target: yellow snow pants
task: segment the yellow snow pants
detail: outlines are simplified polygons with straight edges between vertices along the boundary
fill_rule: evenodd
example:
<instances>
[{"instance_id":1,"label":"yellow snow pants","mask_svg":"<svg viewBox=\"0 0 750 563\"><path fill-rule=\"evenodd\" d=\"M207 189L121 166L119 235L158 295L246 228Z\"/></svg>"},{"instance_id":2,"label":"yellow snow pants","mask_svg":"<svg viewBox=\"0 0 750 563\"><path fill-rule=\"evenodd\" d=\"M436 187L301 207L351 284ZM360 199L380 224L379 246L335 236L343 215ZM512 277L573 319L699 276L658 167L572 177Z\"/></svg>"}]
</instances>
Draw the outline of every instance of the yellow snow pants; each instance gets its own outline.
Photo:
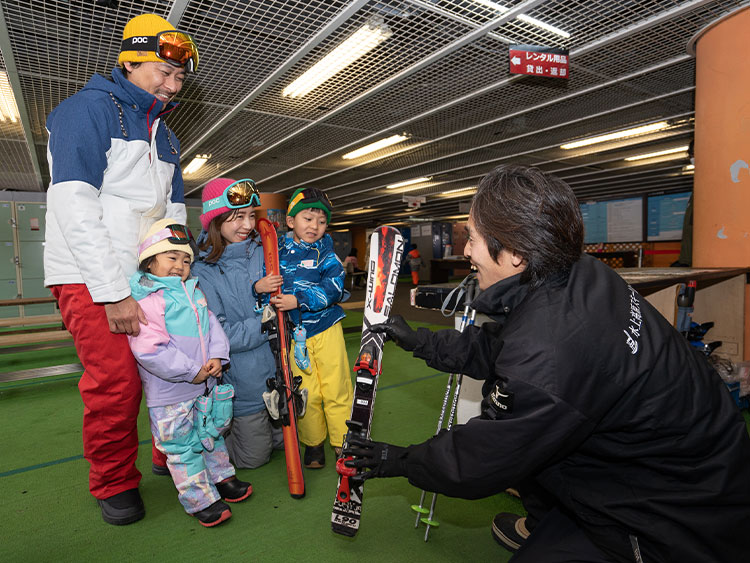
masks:
<instances>
[{"instance_id":1,"label":"yellow snow pants","mask_svg":"<svg viewBox=\"0 0 750 563\"><path fill-rule=\"evenodd\" d=\"M341 447L347 428L345 422L350 417L353 398L352 373L346 350L342 326L340 322L322 332L307 339L306 343L310 362L309 373L305 373L295 364L293 347L290 353L290 361L294 375L303 377L301 387L308 390L306 414L298 420L298 432L300 443L314 447L324 442L327 435L332 446Z\"/></svg>"}]
</instances>

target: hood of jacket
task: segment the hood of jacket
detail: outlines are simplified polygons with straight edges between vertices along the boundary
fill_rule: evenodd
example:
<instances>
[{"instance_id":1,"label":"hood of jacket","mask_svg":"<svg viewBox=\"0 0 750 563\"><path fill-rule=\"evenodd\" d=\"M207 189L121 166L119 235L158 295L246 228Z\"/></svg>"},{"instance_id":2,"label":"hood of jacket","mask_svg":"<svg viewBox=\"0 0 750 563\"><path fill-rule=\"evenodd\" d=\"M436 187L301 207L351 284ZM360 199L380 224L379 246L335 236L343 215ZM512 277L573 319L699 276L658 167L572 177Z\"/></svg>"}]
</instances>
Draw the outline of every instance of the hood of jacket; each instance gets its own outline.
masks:
<instances>
[{"instance_id":1,"label":"hood of jacket","mask_svg":"<svg viewBox=\"0 0 750 563\"><path fill-rule=\"evenodd\" d=\"M521 283L521 274L517 274L508 278L499 281L480 293L471 303L471 307L479 313L485 314L497 322L503 323L505 319L510 312L523 302L529 292L529 285L525 283Z\"/></svg>"},{"instance_id":2,"label":"hood of jacket","mask_svg":"<svg viewBox=\"0 0 750 563\"><path fill-rule=\"evenodd\" d=\"M138 271L130 278L131 296L138 301L157 291L162 290L182 291L182 282L181 278L175 276L165 277L157 277L150 273L146 273ZM194 278L189 278L184 282L185 286L191 295L194 291L198 280Z\"/></svg>"},{"instance_id":3,"label":"hood of jacket","mask_svg":"<svg viewBox=\"0 0 750 563\"><path fill-rule=\"evenodd\" d=\"M123 103L131 107L136 106L140 112L147 114L155 108L159 108L154 114L154 118L161 116L170 112L176 108L179 103L173 102L169 102L162 108L162 102L158 100L155 96L139 87L127 79L120 68L116 66L111 73L112 81L98 74L94 74L82 90L91 90L102 91L108 94L111 92L119 102Z\"/></svg>"}]
</instances>

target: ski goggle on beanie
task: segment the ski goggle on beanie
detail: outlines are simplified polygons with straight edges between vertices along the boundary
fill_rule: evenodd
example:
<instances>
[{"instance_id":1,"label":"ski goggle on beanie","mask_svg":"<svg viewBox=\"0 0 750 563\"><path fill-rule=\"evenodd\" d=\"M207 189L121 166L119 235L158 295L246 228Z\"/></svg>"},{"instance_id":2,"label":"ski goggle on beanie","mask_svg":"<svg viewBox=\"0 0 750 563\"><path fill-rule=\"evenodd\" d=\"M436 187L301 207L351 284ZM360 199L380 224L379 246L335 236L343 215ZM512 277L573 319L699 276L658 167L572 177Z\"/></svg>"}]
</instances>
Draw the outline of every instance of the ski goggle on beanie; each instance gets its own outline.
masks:
<instances>
[{"instance_id":1,"label":"ski goggle on beanie","mask_svg":"<svg viewBox=\"0 0 750 563\"><path fill-rule=\"evenodd\" d=\"M178 67L184 67L187 72L197 72L199 58L197 46L191 37L186 33L177 30L165 19L153 14L143 14L132 19L125 25L120 55L117 63L130 62L166 62Z\"/></svg>"},{"instance_id":2,"label":"ski goggle on beanie","mask_svg":"<svg viewBox=\"0 0 750 563\"><path fill-rule=\"evenodd\" d=\"M218 178L207 183L203 190L202 197L202 206L203 214L199 217L204 230L208 230L208 225L214 217L231 210L243 208L250 206L260 207L260 196L253 180L249 179L233 180L229 178Z\"/></svg>"},{"instance_id":3,"label":"ski goggle on beanie","mask_svg":"<svg viewBox=\"0 0 750 563\"><path fill-rule=\"evenodd\" d=\"M293 217L303 209L315 208L323 211L326 215L328 224L331 220L331 214L333 206L326 193L317 188L300 188L293 193L288 206L287 216Z\"/></svg>"},{"instance_id":4,"label":"ski goggle on beanie","mask_svg":"<svg viewBox=\"0 0 750 563\"><path fill-rule=\"evenodd\" d=\"M173 218L165 218L154 223L145 236L138 249L139 254L138 259L139 263L151 257L164 252L173 251L180 251L188 254L193 260L194 256L190 243L190 238L186 226L178 223Z\"/></svg>"}]
</instances>

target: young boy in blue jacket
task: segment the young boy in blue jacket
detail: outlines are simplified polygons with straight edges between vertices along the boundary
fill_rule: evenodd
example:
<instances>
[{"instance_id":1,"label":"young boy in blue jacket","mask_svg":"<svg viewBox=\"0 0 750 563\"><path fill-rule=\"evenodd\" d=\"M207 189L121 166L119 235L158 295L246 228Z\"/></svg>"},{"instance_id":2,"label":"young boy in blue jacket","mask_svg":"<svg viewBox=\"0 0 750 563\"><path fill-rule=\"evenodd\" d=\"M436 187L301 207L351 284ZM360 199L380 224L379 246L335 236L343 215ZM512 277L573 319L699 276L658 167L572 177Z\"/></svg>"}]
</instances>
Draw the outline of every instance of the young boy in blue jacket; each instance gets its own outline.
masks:
<instances>
[{"instance_id":1,"label":"young boy in blue jacket","mask_svg":"<svg viewBox=\"0 0 750 563\"><path fill-rule=\"evenodd\" d=\"M345 270L333 249L333 240L325 232L331 217L332 204L324 192L315 188L296 189L289 203L286 221L290 231L280 245L279 256L283 280L282 293L270 300L280 311L291 311L290 316L297 323L301 322L306 331L310 368L304 371L292 363L294 375L303 377L301 388L308 390L306 413L298 421L299 440L305 445L304 463L306 468L322 468L325 464L324 443L327 435L338 456L347 430L345 422L350 416L353 392L348 359L340 321L346 316L338 303L349 296L344 289Z\"/></svg>"}]
</instances>

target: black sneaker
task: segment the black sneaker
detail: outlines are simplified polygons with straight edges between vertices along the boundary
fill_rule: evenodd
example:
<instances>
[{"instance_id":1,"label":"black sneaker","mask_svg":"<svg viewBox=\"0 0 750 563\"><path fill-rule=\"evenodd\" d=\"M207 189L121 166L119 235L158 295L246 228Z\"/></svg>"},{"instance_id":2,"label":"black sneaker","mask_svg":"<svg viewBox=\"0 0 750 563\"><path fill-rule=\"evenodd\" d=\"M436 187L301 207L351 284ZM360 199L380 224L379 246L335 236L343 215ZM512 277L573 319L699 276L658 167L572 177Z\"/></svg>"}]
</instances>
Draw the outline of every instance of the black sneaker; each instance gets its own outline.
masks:
<instances>
[{"instance_id":1,"label":"black sneaker","mask_svg":"<svg viewBox=\"0 0 750 563\"><path fill-rule=\"evenodd\" d=\"M125 525L133 523L141 519L145 516L145 509L141 497L137 488L124 491L106 499L96 499L101 509L103 521L113 525Z\"/></svg>"},{"instance_id":2,"label":"black sneaker","mask_svg":"<svg viewBox=\"0 0 750 563\"><path fill-rule=\"evenodd\" d=\"M304 466L307 468L314 469L323 468L325 465L325 455L324 442L316 446L306 446L304 457Z\"/></svg>"},{"instance_id":3,"label":"black sneaker","mask_svg":"<svg viewBox=\"0 0 750 563\"><path fill-rule=\"evenodd\" d=\"M499 513L493 520L491 532L493 537L500 545L513 552L517 551L529 536L530 533L526 527L526 517L522 517L518 515L509 513Z\"/></svg>"},{"instance_id":4,"label":"black sneaker","mask_svg":"<svg viewBox=\"0 0 750 563\"><path fill-rule=\"evenodd\" d=\"M204 527L213 527L231 518L232 514L228 505L221 501L217 501L203 510L191 514L196 517Z\"/></svg>"},{"instance_id":5,"label":"black sneaker","mask_svg":"<svg viewBox=\"0 0 750 563\"><path fill-rule=\"evenodd\" d=\"M154 475L163 476L169 476L170 472L167 466L162 466L152 462L152 472Z\"/></svg>"},{"instance_id":6,"label":"black sneaker","mask_svg":"<svg viewBox=\"0 0 750 563\"><path fill-rule=\"evenodd\" d=\"M241 481L234 476L216 484L216 488L224 501L234 503L242 501L248 498L253 492L252 487L250 483Z\"/></svg>"}]
</instances>

